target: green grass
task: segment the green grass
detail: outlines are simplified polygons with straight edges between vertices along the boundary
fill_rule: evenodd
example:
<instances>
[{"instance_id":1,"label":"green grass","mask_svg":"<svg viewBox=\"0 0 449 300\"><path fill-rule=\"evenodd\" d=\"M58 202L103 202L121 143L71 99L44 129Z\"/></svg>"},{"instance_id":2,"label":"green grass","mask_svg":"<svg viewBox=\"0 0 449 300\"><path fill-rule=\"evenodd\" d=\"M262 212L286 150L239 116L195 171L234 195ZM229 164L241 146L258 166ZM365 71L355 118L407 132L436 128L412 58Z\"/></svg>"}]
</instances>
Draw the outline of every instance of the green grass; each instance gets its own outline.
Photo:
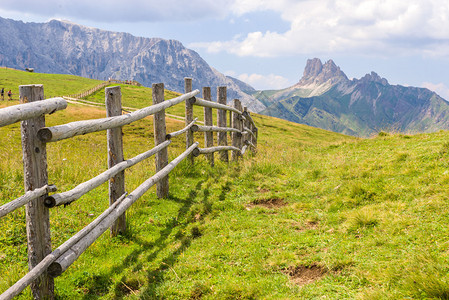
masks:
<instances>
[{"instance_id":1,"label":"green grass","mask_svg":"<svg viewBox=\"0 0 449 300\"><path fill-rule=\"evenodd\" d=\"M218 162L212 169L203 158L197 159L194 168L182 162L170 176L170 198L157 200L153 188L127 212L129 229L127 234L114 238L105 233L55 282L58 299L352 299L448 299L449 269L449 210L447 191L449 187L449 133L445 131L429 134L405 135L387 133L368 139L358 139L265 116L253 115L259 130L258 154L246 156L240 164ZM64 191L106 169L106 146L105 133L95 133L48 145L49 181ZM4 290L26 273L26 243L23 208L0 220L0 292ZM53 247L58 246L107 208L107 186L103 185L67 207L58 207L51 210ZM0 130L0 205L23 194L23 182L19 125L10 125ZM125 159L153 146L152 120L149 118L124 128ZM68 110L49 115L48 124L59 124L72 120L103 117L105 112L101 109L69 105ZM127 191L131 191L154 172L154 163L151 159L126 171ZM319 269L321 278L303 284L302 278L292 278L296 270L309 270ZM171 159L184 150L184 137L175 138L168 154ZM167 120L169 131L182 128L183 122ZM30 299L28 288L18 299ZM298 272L299 276L308 277L307 272ZM139 106L137 102L129 101L130 106ZM198 134L195 139L203 141L202 135ZM137 88L136 95L145 89ZM123 91L124 100L128 92Z\"/></svg>"},{"instance_id":2,"label":"green grass","mask_svg":"<svg viewBox=\"0 0 449 300\"><path fill-rule=\"evenodd\" d=\"M79 76L55 74L33 73L23 71L0 68L0 89L4 86L5 91L12 90L13 95L13 99L18 100L19 96L19 85L38 84L44 84L45 97L47 98L72 94L84 91L94 87L103 81L84 78Z\"/></svg>"}]
</instances>

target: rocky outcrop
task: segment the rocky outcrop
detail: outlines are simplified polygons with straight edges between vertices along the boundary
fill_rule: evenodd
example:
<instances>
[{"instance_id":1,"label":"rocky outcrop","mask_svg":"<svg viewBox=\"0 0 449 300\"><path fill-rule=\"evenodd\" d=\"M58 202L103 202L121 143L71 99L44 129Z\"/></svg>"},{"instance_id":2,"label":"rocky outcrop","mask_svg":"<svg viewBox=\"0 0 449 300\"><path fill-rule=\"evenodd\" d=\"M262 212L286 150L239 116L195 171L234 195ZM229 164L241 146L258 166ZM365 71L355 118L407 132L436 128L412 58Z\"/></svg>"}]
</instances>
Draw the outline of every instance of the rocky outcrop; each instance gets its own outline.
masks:
<instances>
[{"instance_id":1,"label":"rocky outcrop","mask_svg":"<svg viewBox=\"0 0 449 300\"><path fill-rule=\"evenodd\" d=\"M370 74L367 74L358 81L367 83L372 82L376 82L386 86L388 85L388 83L387 79L381 77L376 73L372 71Z\"/></svg>"},{"instance_id":2,"label":"rocky outcrop","mask_svg":"<svg viewBox=\"0 0 449 300\"><path fill-rule=\"evenodd\" d=\"M308 59L303 75L303 76L296 86L301 87L299 86L320 85L327 83L334 84L343 80L349 80L346 76L335 63L331 60L328 61L323 65L320 59L316 58L312 59Z\"/></svg>"},{"instance_id":3,"label":"rocky outcrop","mask_svg":"<svg viewBox=\"0 0 449 300\"><path fill-rule=\"evenodd\" d=\"M254 90L238 80L220 73L211 67L195 51L185 48L180 41L157 38L150 38L136 37L128 33L106 31L79 25L70 22L54 20L46 23L28 23L0 18L0 65L21 69L32 67L36 72L70 74L103 80L111 77L116 79L127 80L136 80L146 86L150 86L154 83L163 82L166 88L179 92L184 92L184 77L190 77L194 79L193 84L194 89L200 89L204 86L211 86L214 98L217 86L228 86L228 99L239 98L249 110L257 112L265 108L263 104L253 97L242 91L242 86L249 91Z\"/></svg>"}]
</instances>

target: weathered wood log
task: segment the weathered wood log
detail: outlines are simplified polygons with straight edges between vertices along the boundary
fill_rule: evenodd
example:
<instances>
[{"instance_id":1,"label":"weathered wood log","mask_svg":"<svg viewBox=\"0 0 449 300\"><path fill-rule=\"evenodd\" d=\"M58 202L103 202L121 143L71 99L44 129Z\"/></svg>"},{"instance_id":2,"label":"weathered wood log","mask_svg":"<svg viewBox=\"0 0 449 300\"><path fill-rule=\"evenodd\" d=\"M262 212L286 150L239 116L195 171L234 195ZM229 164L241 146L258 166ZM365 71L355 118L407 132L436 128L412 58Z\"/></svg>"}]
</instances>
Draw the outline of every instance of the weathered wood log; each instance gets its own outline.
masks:
<instances>
[{"instance_id":1,"label":"weathered wood log","mask_svg":"<svg viewBox=\"0 0 449 300\"><path fill-rule=\"evenodd\" d=\"M246 118L242 115L238 117L239 126L239 130L243 131L242 132L242 136L240 140L240 144L239 147L240 149L243 145L243 141L244 141L243 137L244 127L244 123L246 120ZM241 101L239 101L238 105L238 109L241 111L243 111L243 109Z\"/></svg>"},{"instance_id":2,"label":"weathered wood log","mask_svg":"<svg viewBox=\"0 0 449 300\"><path fill-rule=\"evenodd\" d=\"M245 127L244 126L244 130L255 139L256 139L256 135L254 134L253 130L249 129L251 128Z\"/></svg>"},{"instance_id":3,"label":"weathered wood log","mask_svg":"<svg viewBox=\"0 0 449 300\"><path fill-rule=\"evenodd\" d=\"M38 117L22 121L21 125L25 191L27 192L48 185L46 144L40 141L36 136L39 129L45 126L45 116ZM28 246L28 262L30 271L51 252L51 241L49 215L49 210L44 205L44 200L42 196L31 201L26 204L26 222ZM35 280L31 285L32 295L37 299L54 299L54 280L44 272L40 277ZM20 103L28 103L40 101L44 99L44 90L42 85L19 85Z\"/></svg>"},{"instance_id":4,"label":"weathered wood log","mask_svg":"<svg viewBox=\"0 0 449 300\"><path fill-rule=\"evenodd\" d=\"M248 128L249 130L247 131L252 131L252 125L249 119L249 111L248 113L247 107L244 107L243 109L245 116L248 116L248 118L246 118L246 119L243 123L244 128ZM253 137L251 136L249 136L249 141L252 141L253 139Z\"/></svg>"},{"instance_id":5,"label":"weathered wood log","mask_svg":"<svg viewBox=\"0 0 449 300\"><path fill-rule=\"evenodd\" d=\"M64 109L67 107L67 102L62 98L54 98L35 102L25 103L8 107L2 108L0 110L0 127L12 124L21 121L41 116L45 114L50 114L56 111Z\"/></svg>"},{"instance_id":6,"label":"weathered wood log","mask_svg":"<svg viewBox=\"0 0 449 300\"><path fill-rule=\"evenodd\" d=\"M165 142L151 149L132 158L122 162L93 178L85 182L80 184L71 190L62 193L56 194L49 196L45 199L45 206L50 207L58 206L64 204L69 204L74 201L78 199L83 195L101 185L120 172L135 165L136 164L150 157L168 146L172 141L165 141Z\"/></svg>"},{"instance_id":7,"label":"weathered wood log","mask_svg":"<svg viewBox=\"0 0 449 300\"><path fill-rule=\"evenodd\" d=\"M193 125L190 129L194 132L231 132L240 133L241 135L241 131L237 129L228 127L207 126L196 125Z\"/></svg>"},{"instance_id":8,"label":"weathered wood log","mask_svg":"<svg viewBox=\"0 0 449 300\"><path fill-rule=\"evenodd\" d=\"M43 196L44 196L50 192L55 192L57 189L55 185L45 185L45 186L27 192L22 196L5 204L0 207L0 218L4 217L4 216L18 208L26 204L31 201Z\"/></svg>"},{"instance_id":9,"label":"weathered wood log","mask_svg":"<svg viewBox=\"0 0 449 300\"><path fill-rule=\"evenodd\" d=\"M108 164L108 168L111 168L124 161L123 146L123 133L121 127L107 129ZM105 88L105 102L107 117L114 117L122 115L121 94L121 89L120 86ZM123 171L117 173L114 177L109 180L109 204L112 205L119 197L125 193L125 173ZM113 237L126 232L126 214L122 214L110 228L110 235Z\"/></svg>"},{"instance_id":10,"label":"weathered wood log","mask_svg":"<svg viewBox=\"0 0 449 300\"><path fill-rule=\"evenodd\" d=\"M241 149L242 145L242 130L241 121L239 117L240 115L234 112L232 112L232 127L237 131L232 133L232 145L237 148ZM233 161L237 161L239 157L241 154L240 150L239 151L233 151L231 155L231 157ZM234 98L233 103L235 109L239 110L240 106L241 106L240 101L241 100L235 99Z\"/></svg>"},{"instance_id":11,"label":"weathered wood log","mask_svg":"<svg viewBox=\"0 0 449 300\"><path fill-rule=\"evenodd\" d=\"M213 121L212 108L208 107L203 107L204 113L204 125L212 127L213 125ZM213 132L209 131L208 131L204 133L205 145L208 149L208 147L213 147L214 141L214 137ZM211 92L211 88L209 87L203 87L203 94L204 100L210 102L212 101ZM211 153L206 155L207 159L208 159L211 166L214 166L214 153Z\"/></svg>"},{"instance_id":12,"label":"weathered wood log","mask_svg":"<svg viewBox=\"0 0 449 300\"><path fill-rule=\"evenodd\" d=\"M188 101L193 105L196 105L204 107L214 108L223 110L230 111L234 112L240 115L244 114L243 113L242 111L236 110L236 109L232 107L222 103L218 103L197 98L192 98Z\"/></svg>"},{"instance_id":13,"label":"weathered wood log","mask_svg":"<svg viewBox=\"0 0 449 300\"><path fill-rule=\"evenodd\" d=\"M256 149L257 148L258 136L258 128L256 127L254 131L256 138L254 141L254 145Z\"/></svg>"},{"instance_id":14,"label":"weathered wood log","mask_svg":"<svg viewBox=\"0 0 449 300\"><path fill-rule=\"evenodd\" d=\"M227 90L226 86L222 86L217 88L217 103L221 104L227 107L226 103L227 99ZM218 109L217 112L217 123L218 127L227 127L226 110L222 109ZM226 146L228 145L227 138L227 133L225 132L219 132L218 135L218 146ZM228 152L225 150L220 152L220 159L223 161L228 162Z\"/></svg>"},{"instance_id":15,"label":"weathered wood log","mask_svg":"<svg viewBox=\"0 0 449 300\"><path fill-rule=\"evenodd\" d=\"M192 122L182 129L178 131L167 134L166 135L166 140L170 140L173 137L175 137L184 133L192 127L197 122L198 118L195 118Z\"/></svg>"},{"instance_id":16,"label":"weathered wood log","mask_svg":"<svg viewBox=\"0 0 449 300\"><path fill-rule=\"evenodd\" d=\"M244 117L248 119L248 121L252 124L253 128L257 128L257 127L250 114L248 111L244 111L243 114Z\"/></svg>"},{"instance_id":17,"label":"weathered wood log","mask_svg":"<svg viewBox=\"0 0 449 300\"><path fill-rule=\"evenodd\" d=\"M245 144L253 148L254 152L255 151L258 149L256 147L251 141L247 140L246 139Z\"/></svg>"},{"instance_id":18,"label":"weathered wood log","mask_svg":"<svg viewBox=\"0 0 449 300\"><path fill-rule=\"evenodd\" d=\"M55 277L61 274L110 226L118 216L122 214L150 188L160 180L165 177L183 160L187 158L198 145L197 141L179 156L172 161L160 171L147 180L121 201L119 205L112 211L98 224L72 247L61 255L57 260L50 265L48 273Z\"/></svg>"},{"instance_id":19,"label":"weathered wood log","mask_svg":"<svg viewBox=\"0 0 449 300\"><path fill-rule=\"evenodd\" d=\"M185 124L186 126L192 122L193 120L193 106L190 102L195 100L194 96L193 98L189 98L185 103ZM190 147L192 145L194 141L194 137L193 132L189 130L189 131L186 132L186 149ZM185 78L185 93L188 93L192 91L192 78ZM194 159L193 155L190 155L189 158L190 163L193 165L194 161Z\"/></svg>"},{"instance_id":20,"label":"weathered wood log","mask_svg":"<svg viewBox=\"0 0 449 300\"><path fill-rule=\"evenodd\" d=\"M216 147L206 148L198 148L192 152L194 156L198 156L201 154L207 154L216 152L233 150L236 151L240 151L240 149L233 146L214 146Z\"/></svg>"},{"instance_id":21,"label":"weathered wood log","mask_svg":"<svg viewBox=\"0 0 449 300\"><path fill-rule=\"evenodd\" d=\"M110 212L114 210L117 205L123 200L126 194L124 194L111 206L92 222L85 227L80 231L53 251L48 255L37 265L28 273L2 294L0 296L0 300L7 300L11 299L16 296L35 280L43 273L47 271L48 268L58 257L69 249L84 236L100 223Z\"/></svg>"},{"instance_id":22,"label":"weathered wood log","mask_svg":"<svg viewBox=\"0 0 449 300\"><path fill-rule=\"evenodd\" d=\"M165 110L162 110L154 115L154 120L153 124L154 132L154 142L156 146L166 141L166 135ZM164 198L168 197L169 193L169 179L168 175L157 182L156 193L158 198ZM156 153L155 162L156 172L158 172L164 168L168 163L168 154L167 147ZM158 104L164 102L164 83L152 84L152 90L153 104Z\"/></svg>"},{"instance_id":23,"label":"weathered wood log","mask_svg":"<svg viewBox=\"0 0 449 300\"><path fill-rule=\"evenodd\" d=\"M115 117L98 119L92 120L78 121L56 126L43 128L38 131L38 136L41 141L48 142L53 142L73 137L75 136L104 130L123 126L144 118L172 106L180 103L198 94L198 89L187 94L165 101L160 104L154 105L135 111L131 113Z\"/></svg>"}]
</instances>

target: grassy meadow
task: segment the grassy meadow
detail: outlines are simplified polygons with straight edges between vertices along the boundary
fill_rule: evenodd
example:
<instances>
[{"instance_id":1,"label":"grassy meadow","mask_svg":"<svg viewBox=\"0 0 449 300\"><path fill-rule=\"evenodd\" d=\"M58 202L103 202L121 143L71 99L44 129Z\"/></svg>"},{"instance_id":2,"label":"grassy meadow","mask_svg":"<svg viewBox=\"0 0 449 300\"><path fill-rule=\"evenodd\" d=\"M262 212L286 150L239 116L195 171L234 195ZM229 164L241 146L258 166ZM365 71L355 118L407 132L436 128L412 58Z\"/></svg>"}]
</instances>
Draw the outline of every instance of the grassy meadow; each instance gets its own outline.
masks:
<instances>
[{"instance_id":1,"label":"grassy meadow","mask_svg":"<svg viewBox=\"0 0 449 300\"><path fill-rule=\"evenodd\" d=\"M412 135L382 132L368 139L359 139L265 116L253 114L259 130L258 152L244 157L239 163L222 163L217 160L213 168L200 156L192 167L186 162L180 164L170 176L170 198L157 199L154 187L131 207L127 214L129 231L125 235L112 238L106 232L61 276L54 279L58 299L449 299L449 208L447 191L449 187L449 133L445 131L429 134ZM102 132L48 144L49 181L63 192L107 169L106 133ZM0 294L27 272L25 214L22 208L0 220ZM107 183L68 206L51 209L52 248L58 246L98 216L108 206ZM19 124L13 124L0 129L0 205L23 194L23 176ZM46 94L75 93L95 86L99 82L77 77L0 70L0 85L16 85L43 82ZM146 119L124 127L125 160L153 147L152 118ZM69 104L68 109L48 116L47 125L62 124L71 121L105 116L105 109ZM150 159L126 171L126 189L130 192L154 173L154 161ZM142 107L151 102L151 88L124 86L122 90L123 106ZM169 150L171 160L185 149L183 136L175 138ZM168 132L183 128L183 122L168 118ZM59 89L58 79L63 82L73 79L73 87L68 83L64 91ZM31 299L31 293L28 287L17 299ZM103 102L100 91L86 100ZM171 109L171 114L183 114L183 105ZM196 140L203 142L203 134L195 134ZM0 107L18 102L0 102ZM194 112L202 120L201 108ZM166 98L172 98L176 95L167 91Z\"/></svg>"}]
</instances>

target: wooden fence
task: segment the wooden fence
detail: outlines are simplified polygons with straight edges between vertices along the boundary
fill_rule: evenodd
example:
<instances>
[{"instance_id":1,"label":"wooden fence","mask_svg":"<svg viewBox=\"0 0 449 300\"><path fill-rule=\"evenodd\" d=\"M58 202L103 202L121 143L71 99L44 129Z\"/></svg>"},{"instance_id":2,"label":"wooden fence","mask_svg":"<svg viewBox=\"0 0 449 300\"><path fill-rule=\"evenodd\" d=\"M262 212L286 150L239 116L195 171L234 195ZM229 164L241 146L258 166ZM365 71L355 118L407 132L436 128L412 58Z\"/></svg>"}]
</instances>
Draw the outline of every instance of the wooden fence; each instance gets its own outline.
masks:
<instances>
[{"instance_id":1,"label":"wooden fence","mask_svg":"<svg viewBox=\"0 0 449 300\"><path fill-rule=\"evenodd\" d=\"M108 79L110 80L105 81L94 87L86 91L79 93L66 96L68 97L80 99L88 96L96 92L109 85L114 84L125 84L137 86L141 86L140 82L130 80L126 81L119 80L113 79Z\"/></svg>"},{"instance_id":2,"label":"wooden fence","mask_svg":"<svg viewBox=\"0 0 449 300\"><path fill-rule=\"evenodd\" d=\"M197 98L198 90L192 91L192 79L185 78L185 94L171 100L164 100L164 87L163 83L153 84L153 105L127 114L122 114L120 86L105 88L105 98L107 114L106 118L74 122L45 128L45 115L67 108L67 102L62 98L44 99L43 85L25 85L19 87L21 104L0 109L0 127L21 121L25 187L24 195L0 207L0 218L22 206L26 206L29 272L0 296L1 300L13 298L29 285L35 299L54 299L54 283L53 278L61 274L103 233L109 228L112 236L126 231L125 211L134 203L153 185L157 186L156 192L158 197L167 197L169 192L168 174L182 161L186 159L193 163L195 157L205 153L211 165L214 165L214 153L219 151L222 161L228 161L228 151L232 151L231 160L238 160L250 147L255 150L257 143L257 128L250 114L237 99L233 99L233 106L226 105L226 87L218 87L217 103L211 100L211 91L209 87L203 88L203 99ZM49 195L57 190L56 186L48 185L46 144L80 135L107 129L108 157L108 170L68 191ZM109 180L109 207L92 222L53 251L51 247L49 215L49 208L70 203ZM124 160L123 154L122 127L153 114L153 121L155 147L132 158ZM156 174L145 181L130 194L125 193L125 181L124 170L154 155L156 163ZM165 122L165 108L185 102L185 127L178 131L167 134ZM168 148L172 138L184 134L186 137L186 151L168 163ZM193 117L193 105L204 106L204 126L196 124L198 120ZM204 132L205 148L198 148L199 143L195 141L194 132ZM212 109L217 109L217 127L212 123ZM218 132L218 145L214 146L213 132ZM228 145L227 133L231 135L232 145ZM230 124L227 126L227 112L230 112Z\"/></svg>"}]
</instances>

